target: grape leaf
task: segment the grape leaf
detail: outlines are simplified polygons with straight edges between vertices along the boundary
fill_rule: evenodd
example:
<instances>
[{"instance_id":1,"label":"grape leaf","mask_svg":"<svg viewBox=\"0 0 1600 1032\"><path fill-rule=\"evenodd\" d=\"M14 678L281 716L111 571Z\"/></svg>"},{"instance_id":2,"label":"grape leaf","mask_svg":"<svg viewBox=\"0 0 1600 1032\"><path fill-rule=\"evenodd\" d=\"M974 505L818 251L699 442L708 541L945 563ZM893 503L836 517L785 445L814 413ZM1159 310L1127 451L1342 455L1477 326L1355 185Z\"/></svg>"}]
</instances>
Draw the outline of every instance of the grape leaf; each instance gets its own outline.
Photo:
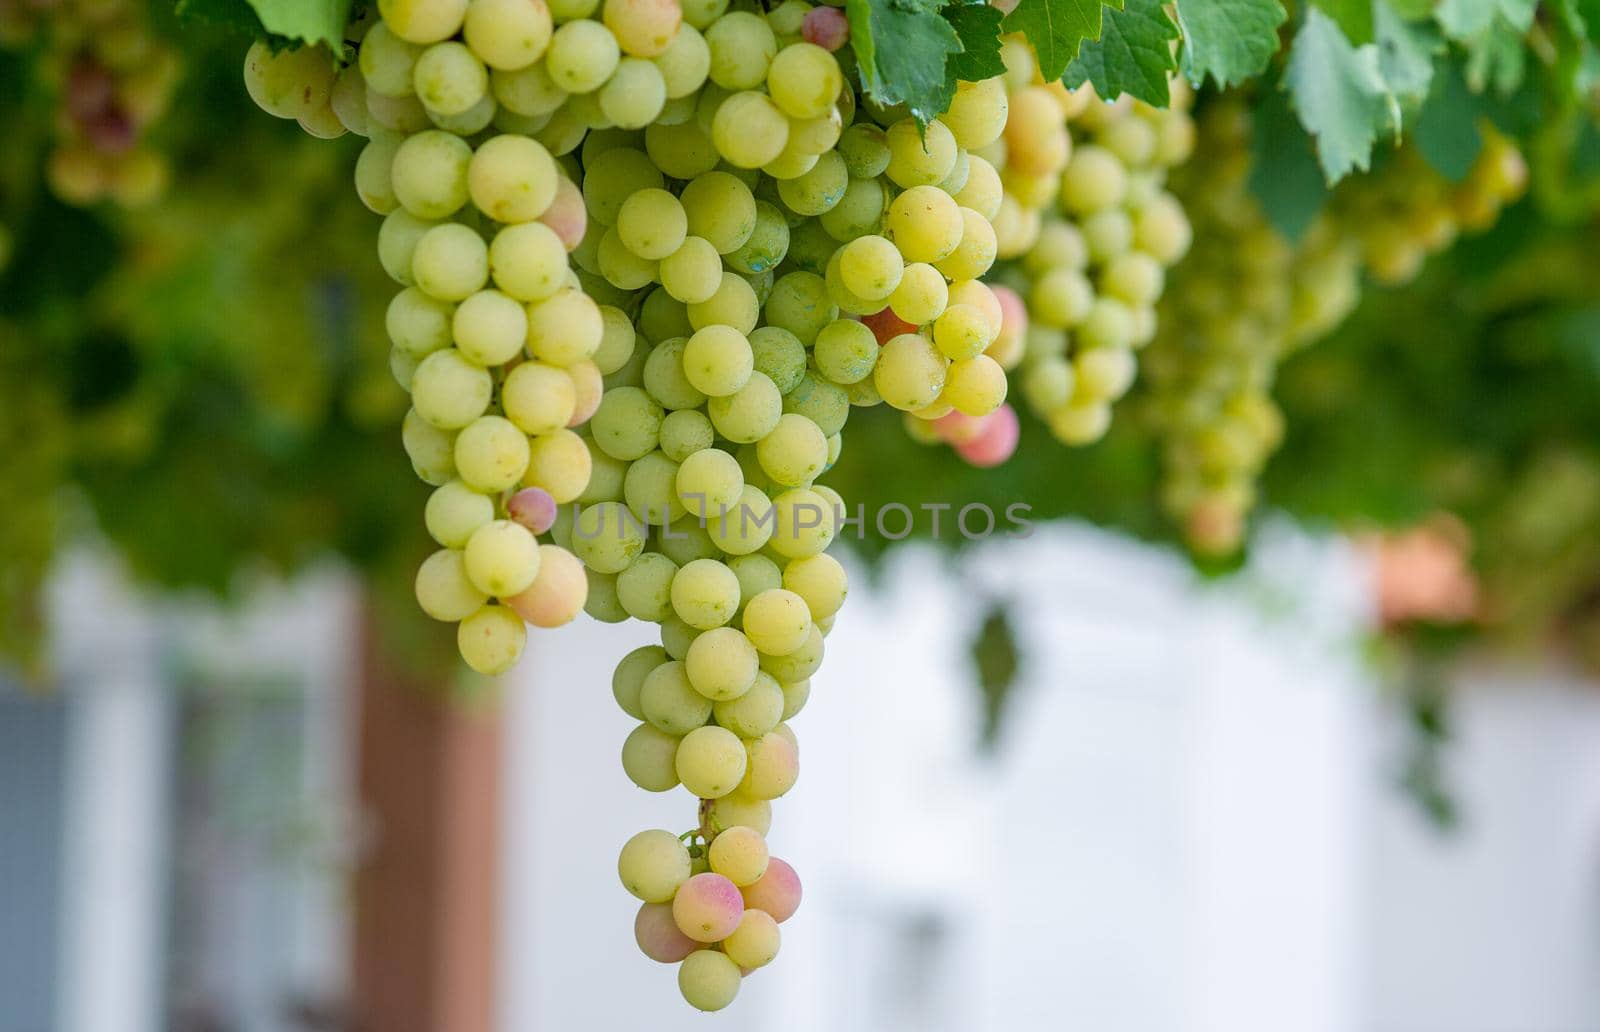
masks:
<instances>
[{"instance_id":1,"label":"grape leaf","mask_svg":"<svg viewBox=\"0 0 1600 1032\"><path fill-rule=\"evenodd\" d=\"M1082 41L1098 39L1102 28L1102 6L1122 8L1122 0L1021 0L1004 19L1002 25L1004 32L1021 32L1035 50L1040 74L1047 81L1060 79L1073 59L1077 57Z\"/></svg>"},{"instance_id":2,"label":"grape leaf","mask_svg":"<svg viewBox=\"0 0 1600 1032\"><path fill-rule=\"evenodd\" d=\"M962 46L961 52L948 56L947 77L970 82L977 82L1003 74L1005 67L1000 55L1000 28L1004 15L1000 10L985 3L958 3L944 7L943 15L953 26Z\"/></svg>"},{"instance_id":3,"label":"grape leaf","mask_svg":"<svg viewBox=\"0 0 1600 1032\"><path fill-rule=\"evenodd\" d=\"M954 92L954 84L946 76L947 59L961 52L962 45L952 24L939 14L940 0L847 0L846 12L863 88L874 101L887 106L904 105L915 118L925 123L943 112Z\"/></svg>"},{"instance_id":4,"label":"grape leaf","mask_svg":"<svg viewBox=\"0 0 1600 1032\"><path fill-rule=\"evenodd\" d=\"M1315 0L1315 5L1335 21L1352 44L1361 45L1375 41L1375 0Z\"/></svg>"},{"instance_id":5,"label":"grape leaf","mask_svg":"<svg viewBox=\"0 0 1600 1032\"><path fill-rule=\"evenodd\" d=\"M1277 230L1292 241L1298 240L1325 205L1329 192L1318 165L1312 141L1297 121L1284 91L1273 89L1264 91L1254 110L1252 123L1250 188L1268 219Z\"/></svg>"},{"instance_id":6,"label":"grape leaf","mask_svg":"<svg viewBox=\"0 0 1600 1032\"><path fill-rule=\"evenodd\" d=\"M1106 13L1101 38L1084 43L1077 58L1068 66L1064 83L1075 88L1089 81L1102 98L1113 99L1124 93L1158 107L1166 107L1169 102L1168 74L1176 70L1176 61L1169 41L1178 38L1177 27L1168 16L1161 0L1125 0L1124 8Z\"/></svg>"},{"instance_id":7,"label":"grape leaf","mask_svg":"<svg viewBox=\"0 0 1600 1032\"><path fill-rule=\"evenodd\" d=\"M292 41L302 41L308 45L325 44L337 54L345 48L343 38L351 7L351 0L247 0L259 17L261 25L270 33Z\"/></svg>"},{"instance_id":8,"label":"grape leaf","mask_svg":"<svg viewBox=\"0 0 1600 1032\"><path fill-rule=\"evenodd\" d=\"M1278 29L1288 15L1279 0L1176 0L1177 19L1183 36L1181 63L1184 75L1197 85L1209 75L1222 87L1237 84L1260 73L1279 49Z\"/></svg>"},{"instance_id":9,"label":"grape leaf","mask_svg":"<svg viewBox=\"0 0 1600 1032\"><path fill-rule=\"evenodd\" d=\"M1434 77L1431 90L1413 129L1412 138L1424 160L1449 181L1460 182L1465 178L1482 148L1483 140L1477 124L1480 113L1480 103L1469 90L1458 67L1451 62Z\"/></svg>"},{"instance_id":10,"label":"grape leaf","mask_svg":"<svg viewBox=\"0 0 1600 1032\"><path fill-rule=\"evenodd\" d=\"M1312 6L1292 45L1285 74L1291 100L1302 125L1317 140L1319 161L1326 179L1333 184L1353 169L1365 170L1369 168L1373 144L1379 132L1399 128L1399 110L1381 73L1378 48L1371 43L1355 48L1329 16Z\"/></svg>"},{"instance_id":11,"label":"grape leaf","mask_svg":"<svg viewBox=\"0 0 1600 1032\"><path fill-rule=\"evenodd\" d=\"M178 0L175 9L180 19L187 22L197 22L215 26L237 33L253 37L262 35L265 31L258 16L247 0Z\"/></svg>"},{"instance_id":12,"label":"grape leaf","mask_svg":"<svg viewBox=\"0 0 1600 1032\"><path fill-rule=\"evenodd\" d=\"M1488 32L1497 20L1503 20L1513 30L1519 33L1526 31L1532 22L1537 0L1440 0L1435 12L1438 22L1451 39L1465 42Z\"/></svg>"},{"instance_id":13,"label":"grape leaf","mask_svg":"<svg viewBox=\"0 0 1600 1032\"><path fill-rule=\"evenodd\" d=\"M1445 51L1445 42L1430 22L1422 21L1405 21L1385 0L1376 0L1374 7L1374 28L1381 72L1391 92L1403 102L1419 104L1428 96L1434 72L1434 60Z\"/></svg>"}]
</instances>

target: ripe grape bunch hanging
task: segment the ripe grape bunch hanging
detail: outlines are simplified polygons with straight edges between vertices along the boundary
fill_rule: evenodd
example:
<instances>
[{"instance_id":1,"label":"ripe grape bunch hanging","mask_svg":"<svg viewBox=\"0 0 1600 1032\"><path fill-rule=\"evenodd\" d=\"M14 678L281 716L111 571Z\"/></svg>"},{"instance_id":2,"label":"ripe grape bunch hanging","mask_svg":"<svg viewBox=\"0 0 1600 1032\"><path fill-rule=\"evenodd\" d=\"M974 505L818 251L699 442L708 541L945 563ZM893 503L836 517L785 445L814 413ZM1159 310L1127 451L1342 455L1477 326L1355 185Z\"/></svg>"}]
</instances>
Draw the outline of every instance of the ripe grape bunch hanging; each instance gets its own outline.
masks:
<instances>
[{"instance_id":1,"label":"ripe grape bunch hanging","mask_svg":"<svg viewBox=\"0 0 1600 1032\"><path fill-rule=\"evenodd\" d=\"M624 887L641 901L634 932L643 953L677 968L682 995L704 1011L726 1007L748 974L772 961L802 892L795 870L767 850L772 806L798 779L798 740L787 722L802 709L848 586L843 567L829 554L846 502L818 480L839 456L851 407L886 403L929 420L953 411L980 420L1004 404L1007 375L990 352L1002 337L1002 305L981 279L995 259L1000 179L974 152L1000 139L1009 103L1000 80L958 84L938 120L871 103L855 86L845 13L790 0L769 11L729 10L726 0L397 0L351 22L344 62L322 48L251 47L244 80L260 107L326 138L349 131L368 137L354 173L361 201L382 216L377 257L400 288L387 309L393 373L412 398L401 436L418 476L435 487L423 517L439 548L417 572L417 600L431 617L457 623L460 654L474 671L501 674L522 654L527 626L559 627L583 609L598 619L658 622L662 641L624 656L612 681L618 706L639 722L621 748L627 776L652 793L684 786L697 801L690 831L645 830L625 843L617 865Z\"/></svg>"}]
</instances>

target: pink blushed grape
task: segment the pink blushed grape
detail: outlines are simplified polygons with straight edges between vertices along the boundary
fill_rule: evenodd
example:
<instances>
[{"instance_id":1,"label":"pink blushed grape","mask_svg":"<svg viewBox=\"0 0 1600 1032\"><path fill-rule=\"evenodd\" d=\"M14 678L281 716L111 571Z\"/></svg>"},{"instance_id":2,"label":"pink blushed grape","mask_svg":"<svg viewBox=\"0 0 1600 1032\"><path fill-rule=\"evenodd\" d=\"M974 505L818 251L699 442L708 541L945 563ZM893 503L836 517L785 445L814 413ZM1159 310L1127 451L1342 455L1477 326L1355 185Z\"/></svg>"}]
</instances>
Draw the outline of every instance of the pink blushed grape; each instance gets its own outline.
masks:
<instances>
[{"instance_id":1,"label":"pink blushed grape","mask_svg":"<svg viewBox=\"0 0 1600 1032\"><path fill-rule=\"evenodd\" d=\"M971 442L956 446L957 454L968 463L979 468L990 468L1006 462L1016 450L1020 433L1019 423L1014 409L1008 405L1004 405L988 416L983 418L985 425L981 434Z\"/></svg>"},{"instance_id":2,"label":"pink blushed grape","mask_svg":"<svg viewBox=\"0 0 1600 1032\"><path fill-rule=\"evenodd\" d=\"M508 517L537 535L545 533L555 522L557 515L557 504L552 496L544 488L530 487L516 492L506 503Z\"/></svg>"},{"instance_id":3,"label":"pink blushed grape","mask_svg":"<svg viewBox=\"0 0 1600 1032\"><path fill-rule=\"evenodd\" d=\"M802 23L802 36L806 41L830 51L838 51L849 40L849 25L844 12L837 8L828 6L819 6L807 12Z\"/></svg>"},{"instance_id":4,"label":"pink blushed grape","mask_svg":"<svg viewBox=\"0 0 1600 1032\"><path fill-rule=\"evenodd\" d=\"M563 176L558 181L555 196L548 208L537 219L554 231L569 254L583 241L587 228L587 212L581 191L571 180Z\"/></svg>"},{"instance_id":5,"label":"pink blushed grape","mask_svg":"<svg viewBox=\"0 0 1600 1032\"><path fill-rule=\"evenodd\" d=\"M771 857L764 876L742 890L745 907L766 912L776 921L781 923L792 917L799 907L802 896L802 887L797 874L791 865L779 858Z\"/></svg>"},{"instance_id":6,"label":"pink blushed grape","mask_svg":"<svg viewBox=\"0 0 1600 1032\"><path fill-rule=\"evenodd\" d=\"M950 445L957 446L968 444L978 439L986 426L986 417L975 417L953 410L933 422L935 432L941 440Z\"/></svg>"},{"instance_id":7,"label":"pink blushed grape","mask_svg":"<svg viewBox=\"0 0 1600 1032\"><path fill-rule=\"evenodd\" d=\"M560 627L572 621L587 601L588 581L582 564L572 553L554 544L542 544L540 548L541 559L539 571L531 585L523 591L503 601L527 623L544 628Z\"/></svg>"},{"instance_id":8,"label":"pink blushed grape","mask_svg":"<svg viewBox=\"0 0 1600 1032\"><path fill-rule=\"evenodd\" d=\"M661 963L678 963L699 948L700 944L682 933L675 923L672 905L663 903L644 903L636 915L634 930L637 944L642 952L651 959Z\"/></svg>"},{"instance_id":9,"label":"pink blushed grape","mask_svg":"<svg viewBox=\"0 0 1600 1032\"><path fill-rule=\"evenodd\" d=\"M568 428L575 428L588 421L594 414L603 399L604 389L603 378L597 365L592 361L585 360L568 367L566 371L573 381L575 396L574 411L568 423Z\"/></svg>"},{"instance_id":10,"label":"pink blushed grape","mask_svg":"<svg viewBox=\"0 0 1600 1032\"><path fill-rule=\"evenodd\" d=\"M693 875L679 888L672 902L673 919L681 932L698 942L707 943L723 940L738 927L746 904L738 887L723 875L707 872Z\"/></svg>"}]
</instances>

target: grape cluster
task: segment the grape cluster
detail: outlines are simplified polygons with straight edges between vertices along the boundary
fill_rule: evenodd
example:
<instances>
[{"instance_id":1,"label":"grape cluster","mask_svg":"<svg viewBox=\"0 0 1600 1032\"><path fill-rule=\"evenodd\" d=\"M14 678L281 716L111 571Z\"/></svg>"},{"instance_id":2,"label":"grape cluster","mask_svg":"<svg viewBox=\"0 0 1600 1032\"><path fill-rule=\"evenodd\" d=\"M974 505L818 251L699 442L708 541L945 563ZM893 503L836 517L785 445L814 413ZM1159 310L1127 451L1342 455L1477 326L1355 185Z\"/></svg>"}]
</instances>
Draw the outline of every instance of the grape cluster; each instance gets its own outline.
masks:
<instances>
[{"instance_id":1,"label":"grape cluster","mask_svg":"<svg viewBox=\"0 0 1600 1032\"><path fill-rule=\"evenodd\" d=\"M1009 104L1003 83L960 83L947 113L926 125L859 99L836 52L848 42L849 24L839 9L786 0L763 15L713 0L383 0L378 22L350 27L357 60L341 69L324 50L250 50L245 82L261 107L323 136L350 130L370 137L355 170L361 200L383 216L379 260L402 288L388 310L395 376L412 394L403 437L418 475L437 487L424 515L441 548L422 565L416 592L429 615L457 622L464 659L484 674L509 669L523 647L523 622L554 627L584 609L597 620L658 622L662 641L624 656L612 680L618 706L637 722L621 750L626 775L649 792L684 786L700 803L693 831L645 831L627 842L618 864L624 886L642 901L635 934L646 956L678 965L682 995L703 1011L727 1006L745 975L772 960L801 890L793 869L767 852L772 802L796 783L799 748L787 721L802 709L848 586L844 568L824 551L843 527L844 500L816 480L837 460L851 407L885 403L924 419L985 419L1003 408L1008 383L995 349L1020 353L1020 329L982 277L994 262L1002 186L994 166L974 153L1000 138Z\"/></svg>"},{"instance_id":2,"label":"grape cluster","mask_svg":"<svg viewBox=\"0 0 1600 1032\"><path fill-rule=\"evenodd\" d=\"M89 205L108 198L125 207L139 207L159 198L170 176L165 157L146 140L147 129L166 112L178 80L181 67L177 50L159 37L148 23L145 8L138 0L60 0L39 4L23 0L0 0L0 45L21 46L42 35L40 74L55 87L59 100L55 145L47 161L46 182L59 199L73 205Z\"/></svg>"},{"instance_id":3,"label":"grape cluster","mask_svg":"<svg viewBox=\"0 0 1600 1032\"><path fill-rule=\"evenodd\" d=\"M1358 303L1363 269L1383 284L1399 284L1415 276L1427 256L1448 247L1460 229L1487 229L1503 205L1520 194L1527 176L1518 151L1487 129L1485 148L1464 183L1451 185L1407 147L1373 175L1347 180L1300 241L1291 243L1270 224L1249 190L1251 117L1238 98L1225 98L1207 108L1201 121L1201 157L1175 175L1174 187L1196 223L1195 249L1177 271L1161 306L1158 333L1147 357L1151 386L1149 410L1162 450L1164 477L1162 503L1193 548L1205 554L1224 555L1240 546L1261 470L1282 441L1283 418L1271 395L1278 366L1288 355L1334 329Z\"/></svg>"},{"instance_id":4,"label":"grape cluster","mask_svg":"<svg viewBox=\"0 0 1600 1032\"><path fill-rule=\"evenodd\" d=\"M1189 92L1181 80L1172 81L1172 108L1160 110L1126 96L1107 104L1088 85L1070 91L1059 82L1041 82L1032 51L1020 39L1009 39L1003 48L1012 113L1003 137L988 154L1001 171L1005 194L996 228L1004 264L998 277L1026 299L1019 353L1023 397L1058 440L1071 445L1097 441L1110 425L1112 405L1130 389L1137 373L1136 352L1150 342L1156 331L1155 306L1164 288L1166 270L1187 252L1192 234L1181 203L1164 188L1167 170L1187 160L1194 147L1194 126L1188 114Z\"/></svg>"}]
</instances>

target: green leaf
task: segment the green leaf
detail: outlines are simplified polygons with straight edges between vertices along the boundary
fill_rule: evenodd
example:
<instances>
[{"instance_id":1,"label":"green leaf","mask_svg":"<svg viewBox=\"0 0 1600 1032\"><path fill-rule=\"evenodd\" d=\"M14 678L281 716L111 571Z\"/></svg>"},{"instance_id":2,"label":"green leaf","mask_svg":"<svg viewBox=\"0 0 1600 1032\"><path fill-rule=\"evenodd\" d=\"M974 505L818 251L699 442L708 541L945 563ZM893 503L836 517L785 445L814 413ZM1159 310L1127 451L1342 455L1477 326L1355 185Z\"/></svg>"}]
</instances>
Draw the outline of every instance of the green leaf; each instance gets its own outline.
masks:
<instances>
[{"instance_id":1,"label":"green leaf","mask_svg":"<svg viewBox=\"0 0 1600 1032\"><path fill-rule=\"evenodd\" d=\"M1391 92L1404 103L1419 104L1428 96L1434 73L1434 62L1446 49L1444 40L1428 21L1404 21L1385 0L1377 0L1374 6L1376 43L1379 52L1380 70Z\"/></svg>"},{"instance_id":2,"label":"green leaf","mask_svg":"<svg viewBox=\"0 0 1600 1032\"><path fill-rule=\"evenodd\" d=\"M1355 168L1364 171L1370 166L1372 146L1379 132L1398 128L1398 110L1380 70L1379 54L1376 45L1352 46L1332 19L1314 6L1309 12L1292 45L1286 71L1286 83L1301 124L1317 140L1319 164L1331 185Z\"/></svg>"},{"instance_id":3,"label":"green leaf","mask_svg":"<svg viewBox=\"0 0 1600 1032\"><path fill-rule=\"evenodd\" d=\"M1067 68L1065 84L1075 88L1087 81L1093 85L1098 95L1109 100L1125 93L1157 107L1166 107L1169 102L1168 75L1177 68L1170 41L1178 38L1177 27L1168 16L1161 0L1127 0L1122 11L1113 10L1106 15L1101 39L1084 43L1079 55Z\"/></svg>"},{"instance_id":4,"label":"green leaf","mask_svg":"<svg viewBox=\"0 0 1600 1032\"><path fill-rule=\"evenodd\" d=\"M294 41L302 41L308 45L325 44L336 54L344 49L344 33L349 17L352 0L247 0L259 17L261 25L270 33Z\"/></svg>"},{"instance_id":5,"label":"green leaf","mask_svg":"<svg viewBox=\"0 0 1600 1032\"><path fill-rule=\"evenodd\" d=\"M926 123L945 110L954 91L954 83L946 78L947 59L961 52L962 45L952 24L939 14L939 0L847 0L846 12L864 91L875 101L885 106L904 105L917 120Z\"/></svg>"},{"instance_id":6,"label":"green leaf","mask_svg":"<svg viewBox=\"0 0 1600 1032\"><path fill-rule=\"evenodd\" d=\"M1449 181L1460 182L1466 177L1484 144L1478 127L1479 103L1469 90L1457 66L1451 62L1433 78L1433 87L1419 115L1411 137L1425 161Z\"/></svg>"},{"instance_id":7,"label":"green leaf","mask_svg":"<svg viewBox=\"0 0 1600 1032\"><path fill-rule=\"evenodd\" d=\"M1488 29L1462 44L1467 52L1467 77L1474 90L1480 92L1491 90L1504 96L1514 93L1523 82L1526 69L1526 49L1524 45L1524 30L1519 30L1503 19L1497 19Z\"/></svg>"},{"instance_id":8,"label":"green leaf","mask_svg":"<svg viewBox=\"0 0 1600 1032\"><path fill-rule=\"evenodd\" d=\"M1004 15L999 9L984 3L959 3L944 7L943 15L952 25L961 44L962 50L948 58L947 77L970 82L977 82L1003 74L1005 70L1000 48L1000 28Z\"/></svg>"},{"instance_id":9,"label":"green leaf","mask_svg":"<svg viewBox=\"0 0 1600 1032\"><path fill-rule=\"evenodd\" d=\"M1374 0L1315 0L1315 5L1336 22L1349 40L1357 46L1375 41L1375 24Z\"/></svg>"},{"instance_id":10,"label":"green leaf","mask_svg":"<svg viewBox=\"0 0 1600 1032\"><path fill-rule=\"evenodd\" d=\"M1235 85L1255 76L1265 69L1279 46L1278 30L1288 15L1279 0L1176 0L1177 19L1183 35L1181 62L1184 75L1197 84L1210 75L1220 87Z\"/></svg>"},{"instance_id":11,"label":"green leaf","mask_svg":"<svg viewBox=\"0 0 1600 1032\"><path fill-rule=\"evenodd\" d=\"M1102 7L1107 6L1122 7L1122 0L1020 0L1015 9L1005 16L1002 25L1004 32L1021 32L1033 47L1037 57L1039 72L1046 81L1061 79L1071 61L1076 58L1083 40L1100 38L1102 26Z\"/></svg>"},{"instance_id":12,"label":"green leaf","mask_svg":"<svg viewBox=\"0 0 1600 1032\"><path fill-rule=\"evenodd\" d=\"M175 9L179 18L186 22L197 22L215 26L237 33L253 37L262 36L266 31L255 11L247 0L178 0Z\"/></svg>"},{"instance_id":13,"label":"green leaf","mask_svg":"<svg viewBox=\"0 0 1600 1032\"><path fill-rule=\"evenodd\" d=\"M1530 28L1538 0L1439 0L1435 13L1438 22L1451 39L1464 42L1489 31L1497 20L1502 20L1519 35Z\"/></svg>"},{"instance_id":14,"label":"green leaf","mask_svg":"<svg viewBox=\"0 0 1600 1032\"><path fill-rule=\"evenodd\" d=\"M1265 90L1253 113L1251 143L1251 170L1249 185L1271 224L1290 241L1298 240L1325 205L1329 192L1318 165L1312 140L1297 121L1283 90Z\"/></svg>"}]
</instances>

